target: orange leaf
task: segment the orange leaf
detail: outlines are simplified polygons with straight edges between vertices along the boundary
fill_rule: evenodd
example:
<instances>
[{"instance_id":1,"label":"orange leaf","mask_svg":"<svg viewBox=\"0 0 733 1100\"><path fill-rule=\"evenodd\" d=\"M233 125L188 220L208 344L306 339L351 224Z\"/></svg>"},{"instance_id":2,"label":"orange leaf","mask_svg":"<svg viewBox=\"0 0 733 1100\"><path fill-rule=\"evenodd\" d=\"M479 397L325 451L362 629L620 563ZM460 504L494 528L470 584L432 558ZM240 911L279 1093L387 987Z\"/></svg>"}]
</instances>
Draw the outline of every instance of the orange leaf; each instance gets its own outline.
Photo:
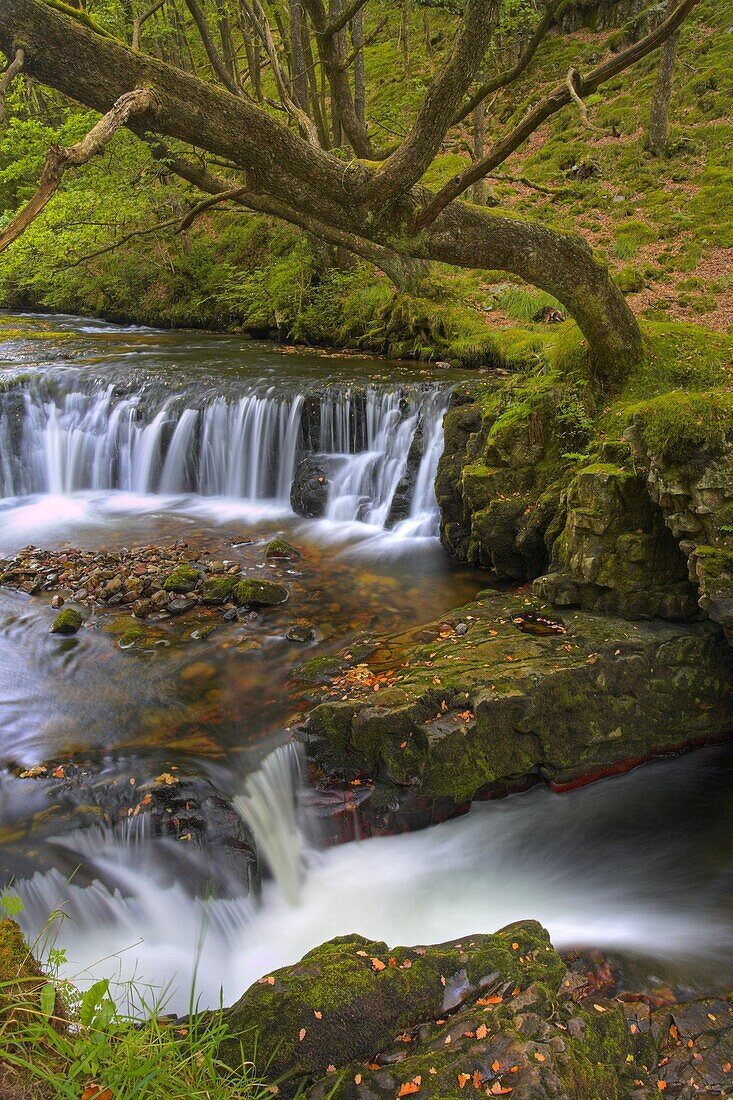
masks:
<instances>
[{"instance_id":1,"label":"orange leaf","mask_svg":"<svg viewBox=\"0 0 733 1100\"><path fill-rule=\"evenodd\" d=\"M459 1087L462 1090L471 1079L471 1075L464 1073L459 1073L457 1078Z\"/></svg>"},{"instance_id":2,"label":"orange leaf","mask_svg":"<svg viewBox=\"0 0 733 1100\"><path fill-rule=\"evenodd\" d=\"M386 965L382 961L377 958L372 958L371 963L373 970L377 972L380 972L386 969Z\"/></svg>"},{"instance_id":3,"label":"orange leaf","mask_svg":"<svg viewBox=\"0 0 733 1100\"><path fill-rule=\"evenodd\" d=\"M492 1064L491 1068L494 1073L498 1072L500 1068L500 1064L498 1060L494 1060Z\"/></svg>"},{"instance_id":4,"label":"orange leaf","mask_svg":"<svg viewBox=\"0 0 733 1100\"><path fill-rule=\"evenodd\" d=\"M517 942L513 942L511 945L511 946L513 950L517 950L519 949L519 945Z\"/></svg>"},{"instance_id":5,"label":"orange leaf","mask_svg":"<svg viewBox=\"0 0 733 1100\"><path fill-rule=\"evenodd\" d=\"M327 1067L327 1073L335 1073L336 1071L336 1066L333 1064L329 1064Z\"/></svg>"},{"instance_id":6,"label":"orange leaf","mask_svg":"<svg viewBox=\"0 0 733 1100\"><path fill-rule=\"evenodd\" d=\"M667 1082L663 1080L658 1080L656 1083L657 1088L661 1091L666 1090L667 1086Z\"/></svg>"},{"instance_id":7,"label":"orange leaf","mask_svg":"<svg viewBox=\"0 0 733 1100\"><path fill-rule=\"evenodd\" d=\"M394 969L397 965L397 960L395 956L389 958L389 967Z\"/></svg>"},{"instance_id":8,"label":"orange leaf","mask_svg":"<svg viewBox=\"0 0 733 1100\"><path fill-rule=\"evenodd\" d=\"M488 1005L494 1005L503 1003L502 997L497 995L493 995L486 998L479 998L476 1003L483 1006Z\"/></svg>"},{"instance_id":9,"label":"orange leaf","mask_svg":"<svg viewBox=\"0 0 733 1100\"><path fill-rule=\"evenodd\" d=\"M733 1068L732 1062L725 1062L722 1066L723 1072L730 1073Z\"/></svg>"},{"instance_id":10,"label":"orange leaf","mask_svg":"<svg viewBox=\"0 0 733 1100\"><path fill-rule=\"evenodd\" d=\"M305 1028L301 1028L299 1032L299 1039L302 1043L307 1033Z\"/></svg>"},{"instance_id":11,"label":"orange leaf","mask_svg":"<svg viewBox=\"0 0 733 1100\"><path fill-rule=\"evenodd\" d=\"M113 1095L112 1090L97 1083L92 1083L86 1086L81 1096L81 1100L113 1100Z\"/></svg>"},{"instance_id":12,"label":"orange leaf","mask_svg":"<svg viewBox=\"0 0 733 1100\"><path fill-rule=\"evenodd\" d=\"M507 1095L513 1092L513 1087L502 1087L500 1083L497 1081L492 1084L491 1089L491 1095Z\"/></svg>"},{"instance_id":13,"label":"orange leaf","mask_svg":"<svg viewBox=\"0 0 733 1100\"><path fill-rule=\"evenodd\" d=\"M321 1020L322 1018L322 1012L320 1011L315 1011L314 1009L314 1015L316 1019Z\"/></svg>"},{"instance_id":14,"label":"orange leaf","mask_svg":"<svg viewBox=\"0 0 733 1100\"><path fill-rule=\"evenodd\" d=\"M410 959L405 959L402 964L400 968L404 969L408 969L412 967L412 963Z\"/></svg>"},{"instance_id":15,"label":"orange leaf","mask_svg":"<svg viewBox=\"0 0 733 1100\"><path fill-rule=\"evenodd\" d=\"M544 1062L546 1060L546 1056L543 1054L539 1052L535 1052L534 1055L535 1059L540 1062Z\"/></svg>"},{"instance_id":16,"label":"orange leaf","mask_svg":"<svg viewBox=\"0 0 733 1100\"><path fill-rule=\"evenodd\" d=\"M360 1074L356 1074L354 1078L354 1081L356 1085L360 1085L362 1081L362 1075Z\"/></svg>"},{"instance_id":17,"label":"orange leaf","mask_svg":"<svg viewBox=\"0 0 733 1100\"><path fill-rule=\"evenodd\" d=\"M421 1077L417 1076L410 1081L405 1083L400 1086L397 1096L399 1098L419 1092L421 1084Z\"/></svg>"},{"instance_id":18,"label":"orange leaf","mask_svg":"<svg viewBox=\"0 0 733 1100\"><path fill-rule=\"evenodd\" d=\"M473 1072L473 1077L472 1077L474 1089L478 1090L481 1086L483 1082L483 1075L477 1070Z\"/></svg>"},{"instance_id":19,"label":"orange leaf","mask_svg":"<svg viewBox=\"0 0 733 1100\"><path fill-rule=\"evenodd\" d=\"M275 985L275 978L272 976L267 976L259 979L258 984L262 984Z\"/></svg>"},{"instance_id":20,"label":"orange leaf","mask_svg":"<svg viewBox=\"0 0 733 1100\"><path fill-rule=\"evenodd\" d=\"M486 1038L488 1034L488 1029L486 1025L482 1024L476 1029L476 1038L482 1040Z\"/></svg>"}]
</instances>

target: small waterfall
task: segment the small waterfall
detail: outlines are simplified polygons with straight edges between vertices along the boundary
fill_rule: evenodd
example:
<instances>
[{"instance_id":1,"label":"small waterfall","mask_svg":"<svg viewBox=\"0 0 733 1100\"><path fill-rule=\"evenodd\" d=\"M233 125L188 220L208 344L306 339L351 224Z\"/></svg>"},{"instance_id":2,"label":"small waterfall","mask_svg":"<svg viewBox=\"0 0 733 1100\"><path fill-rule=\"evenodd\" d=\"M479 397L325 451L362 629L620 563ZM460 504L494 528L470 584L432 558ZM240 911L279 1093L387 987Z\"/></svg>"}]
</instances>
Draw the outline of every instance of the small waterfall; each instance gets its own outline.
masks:
<instances>
[{"instance_id":1,"label":"small waterfall","mask_svg":"<svg viewBox=\"0 0 733 1100\"><path fill-rule=\"evenodd\" d=\"M299 747L291 742L277 748L265 758L260 768L246 779L243 793L233 799L234 807L252 832L259 852L265 859L271 872L288 903L294 905L299 902L305 869L305 843L298 815L298 796L302 783L302 763Z\"/></svg>"},{"instance_id":2,"label":"small waterfall","mask_svg":"<svg viewBox=\"0 0 733 1100\"><path fill-rule=\"evenodd\" d=\"M81 492L118 490L139 494L201 494L251 502L266 501L288 508L295 471L302 456L311 451L328 457L333 474L326 514L329 519L342 522L360 521L378 528L399 527L401 534L436 535L439 521L432 487L442 443L442 418L450 396L447 387L424 385L302 386L302 390L258 382L242 382L238 392L217 393L210 384L203 392L184 382L177 393L146 379L117 384L91 379L82 372L68 369L39 375L22 387L0 394L0 490L5 498L47 493L60 496Z\"/></svg>"}]
</instances>

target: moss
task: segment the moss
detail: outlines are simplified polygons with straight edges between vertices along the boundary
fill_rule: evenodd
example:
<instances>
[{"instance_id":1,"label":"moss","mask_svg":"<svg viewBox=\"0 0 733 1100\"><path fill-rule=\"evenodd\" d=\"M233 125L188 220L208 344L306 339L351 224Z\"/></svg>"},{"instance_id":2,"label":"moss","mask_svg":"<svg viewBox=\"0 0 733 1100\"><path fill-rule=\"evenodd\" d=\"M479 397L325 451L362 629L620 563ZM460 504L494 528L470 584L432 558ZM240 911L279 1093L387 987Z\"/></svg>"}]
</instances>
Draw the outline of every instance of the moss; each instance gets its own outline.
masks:
<instances>
[{"instance_id":1,"label":"moss","mask_svg":"<svg viewBox=\"0 0 733 1100\"><path fill-rule=\"evenodd\" d=\"M236 578L228 576L218 576L205 579L203 584L202 595L203 602L209 604L216 604L223 603L230 597L237 582Z\"/></svg>"},{"instance_id":2,"label":"moss","mask_svg":"<svg viewBox=\"0 0 733 1100\"><path fill-rule=\"evenodd\" d=\"M692 392L686 391L674 391L649 401L641 403L629 410L631 417L639 427L647 448L662 462L673 465L683 464L700 456L701 451L711 454L720 453L726 444L733 441L733 392L721 391Z\"/></svg>"},{"instance_id":3,"label":"moss","mask_svg":"<svg viewBox=\"0 0 733 1100\"><path fill-rule=\"evenodd\" d=\"M68 607L61 610L54 620L50 631L51 633L66 634L76 634L84 622L83 616L76 609Z\"/></svg>"},{"instance_id":4,"label":"moss","mask_svg":"<svg viewBox=\"0 0 733 1100\"><path fill-rule=\"evenodd\" d=\"M274 606L284 603L288 598L288 590L283 586L269 581L249 578L236 583L232 591L232 596L238 606L249 606L254 607L263 606Z\"/></svg>"},{"instance_id":5,"label":"moss","mask_svg":"<svg viewBox=\"0 0 733 1100\"><path fill-rule=\"evenodd\" d=\"M163 587L165 591L181 594L187 594L194 590L201 579L201 575L198 570L191 566L183 564L179 566L170 574L164 580Z\"/></svg>"},{"instance_id":6,"label":"moss","mask_svg":"<svg viewBox=\"0 0 733 1100\"><path fill-rule=\"evenodd\" d=\"M275 538L269 542L265 550L265 559L272 559L294 560L300 557L300 551L295 547L284 539L280 538Z\"/></svg>"},{"instance_id":7,"label":"moss","mask_svg":"<svg viewBox=\"0 0 733 1100\"><path fill-rule=\"evenodd\" d=\"M733 587L733 550L729 550L710 546L697 546L694 553L702 572L701 585L706 592L729 592Z\"/></svg>"},{"instance_id":8,"label":"moss","mask_svg":"<svg viewBox=\"0 0 733 1100\"><path fill-rule=\"evenodd\" d=\"M118 638L118 646L122 649L127 649L131 648L139 641L143 639L147 636L145 630L138 628L133 628L126 631Z\"/></svg>"},{"instance_id":9,"label":"moss","mask_svg":"<svg viewBox=\"0 0 733 1100\"><path fill-rule=\"evenodd\" d=\"M85 12L63 2L63 0L43 0L47 5L55 9L66 16L79 22L102 37L112 38L115 37L102 27Z\"/></svg>"}]
</instances>

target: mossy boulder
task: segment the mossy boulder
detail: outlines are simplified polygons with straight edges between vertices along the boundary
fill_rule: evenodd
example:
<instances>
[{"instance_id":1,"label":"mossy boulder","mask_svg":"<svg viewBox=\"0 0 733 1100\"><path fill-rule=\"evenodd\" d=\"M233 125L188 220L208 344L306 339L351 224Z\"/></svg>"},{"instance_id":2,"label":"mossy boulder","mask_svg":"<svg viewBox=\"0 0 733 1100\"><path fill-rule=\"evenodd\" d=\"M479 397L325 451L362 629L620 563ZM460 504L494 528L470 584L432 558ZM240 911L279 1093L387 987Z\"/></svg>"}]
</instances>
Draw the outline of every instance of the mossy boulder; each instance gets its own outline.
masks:
<instances>
[{"instance_id":1,"label":"mossy boulder","mask_svg":"<svg viewBox=\"0 0 733 1100\"><path fill-rule=\"evenodd\" d=\"M356 935L336 938L306 954L300 962L263 977L224 1015L233 1036L220 1048L224 1060L236 1065L256 1051L258 1061L282 1096L303 1095L316 1100L329 1096L351 1100L380 1097L389 1100L412 1093L437 1100L466 1094L509 1095L528 1100L626 1100L635 1079L657 1061L651 1037L630 1026L620 1004L595 995L592 1004L576 1004L578 988L585 983L570 972L552 946L547 933L537 922L522 920L492 935L476 934L436 946L394 947Z\"/></svg>"},{"instance_id":2,"label":"mossy boulder","mask_svg":"<svg viewBox=\"0 0 733 1100\"><path fill-rule=\"evenodd\" d=\"M220 604L226 602L231 596L234 588L237 582L235 577L228 576L218 576L205 579L203 584L202 593L202 599L205 604Z\"/></svg>"},{"instance_id":3,"label":"mossy boulder","mask_svg":"<svg viewBox=\"0 0 733 1100\"><path fill-rule=\"evenodd\" d=\"M445 628L445 620L387 638L367 659L342 654L339 671L309 692L314 704L301 733L312 759L330 781L344 781L347 790L355 777L370 791L369 800L360 804L361 824L367 831L393 831L429 824L467 807L473 798L508 792L543 780L560 789L624 770L656 754L733 735L733 660L720 628L710 623L635 622L577 611L563 612L562 619L537 597L486 592L448 618L469 627L464 636Z\"/></svg>"},{"instance_id":4,"label":"mossy boulder","mask_svg":"<svg viewBox=\"0 0 733 1100\"><path fill-rule=\"evenodd\" d=\"M50 632L60 634L67 635L76 634L83 624L84 619L80 612L73 608L68 607L61 610L55 618L51 627Z\"/></svg>"},{"instance_id":5,"label":"mossy boulder","mask_svg":"<svg viewBox=\"0 0 733 1100\"><path fill-rule=\"evenodd\" d=\"M281 538L275 538L269 542L265 550L265 558L269 560L296 560L301 557L300 551L285 540Z\"/></svg>"},{"instance_id":6,"label":"mossy boulder","mask_svg":"<svg viewBox=\"0 0 733 1100\"><path fill-rule=\"evenodd\" d=\"M531 920L509 927L494 935L478 935L433 947L397 948L356 935L338 937L307 953L298 964L274 972L258 982L224 1014L235 1040L222 1051L228 1061L239 1061L239 1039L245 1044L245 1053L256 1041L258 1058L273 1078L285 1072L304 1079L325 1074L329 1065L341 1065L370 1055L393 1042L394 1035L418 1022L438 1018L485 988L492 991L503 985L521 989L539 981L554 994L565 971L561 960L553 950L545 929Z\"/></svg>"},{"instance_id":7,"label":"mossy boulder","mask_svg":"<svg viewBox=\"0 0 733 1100\"><path fill-rule=\"evenodd\" d=\"M263 607L280 605L287 600L289 594L286 587L271 581L248 578L236 583L232 591L232 597L238 606L247 607Z\"/></svg>"},{"instance_id":8,"label":"mossy boulder","mask_svg":"<svg viewBox=\"0 0 733 1100\"><path fill-rule=\"evenodd\" d=\"M190 565L182 564L170 573L165 579L163 583L163 587L166 592L180 594L187 594L193 591L201 579L201 574L197 569Z\"/></svg>"}]
</instances>

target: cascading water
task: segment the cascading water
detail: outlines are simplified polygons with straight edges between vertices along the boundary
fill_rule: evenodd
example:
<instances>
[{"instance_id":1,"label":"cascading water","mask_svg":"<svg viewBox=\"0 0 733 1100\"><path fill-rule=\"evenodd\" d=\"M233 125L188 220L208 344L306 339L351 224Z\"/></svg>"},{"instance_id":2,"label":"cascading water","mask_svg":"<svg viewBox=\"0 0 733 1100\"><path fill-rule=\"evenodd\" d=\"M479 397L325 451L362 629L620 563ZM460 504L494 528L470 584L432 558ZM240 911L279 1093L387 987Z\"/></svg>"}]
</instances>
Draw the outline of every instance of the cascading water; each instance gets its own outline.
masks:
<instances>
[{"instance_id":1,"label":"cascading water","mask_svg":"<svg viewBox=\"0 0 733 1100\"><path fill-rule=\"evenodd\" d=\"M234 797L233 806L251 830L260 854L264 857L271 872L287 901L293 906L299 901L305 870L305 857L303 831L298 818L298 796L301 783L302 760L298 747L292 742L277 748L265 758L259 769L248 776L242 794Z\"/></svg>"},{"instance_id":2,"label":"cascading water","mask_svg":"<svg viewBox=\"0 0 733 1100\"><path fill-rule=\"evenodd\" d=\"M0 395L0 489L5 498L47 494L62 496L81 492L118 490L136 494L197 494L250 502L270 502L287 509L298 459L310 451L330 458L333 472L325 517L336 522L358 521L379 529L394 528L402 535L437 535L438 519L433 483L442 446L442 421L450 392L445 386L410 384L311 389L251 382L224 395L212 388L201 395L183 384L177 394L158 384L127 392L127 385L91 379L82 372L68 369L40 376ZM398 494L403 504L398 512L393 505Z\"/></svg>"}]
</instances>

